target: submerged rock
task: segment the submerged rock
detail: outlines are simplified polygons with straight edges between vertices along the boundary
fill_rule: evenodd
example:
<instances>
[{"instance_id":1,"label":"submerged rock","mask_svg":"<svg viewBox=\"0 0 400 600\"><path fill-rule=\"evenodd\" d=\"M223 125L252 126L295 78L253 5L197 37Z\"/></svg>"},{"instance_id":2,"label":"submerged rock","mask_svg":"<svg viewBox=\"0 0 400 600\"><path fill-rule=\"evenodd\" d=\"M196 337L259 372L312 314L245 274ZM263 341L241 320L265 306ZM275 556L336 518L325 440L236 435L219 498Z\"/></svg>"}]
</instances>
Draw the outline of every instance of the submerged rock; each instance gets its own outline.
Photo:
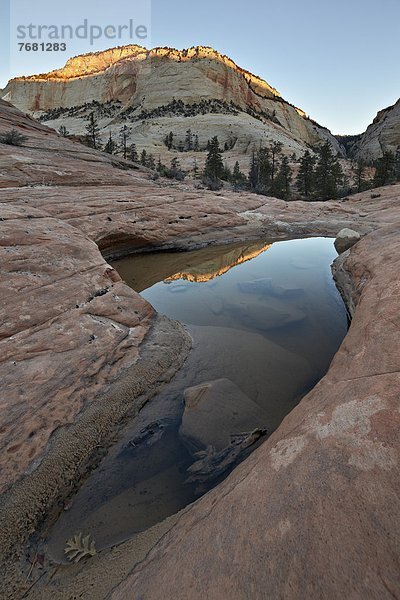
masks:
<instances>
[{"instance_id":1,"label":"submerged rock","mask_svg":"<svg viewBox=\"0 0 400 600\"><path fill-rule=\"evenodd\" d=\"M270 294L272 290L272 278L262 278L251 281L240 283L239 282L238 286L241 292L248 294L255 294L259 295Z\"/></svg>"},{"instance_id":2,"label":"submerged rock","mask_svg":"<svg viewBox=\"0 0 400 600\"><path fill-rule=\"evenodd\" d=\"M357 232L351 229L345 228L339 232L335 241L335 248L340 255L348 250L361 239L361 235Z\"/></svg>"},{"instance_id":3,"label":"submerged rock","mask_svg":"<svg viewBox=\"0 0 400 600\"><path fill-rule=\"evenodd\" d=\"M211 446L218 452L230 446L233 438L239 434L248 433L259 427L263 427L266 422L266 416L263 410L247 396L231 381L227 379L219 379L186 389L184 394L185 402L185 408L179 433L183 443L192 454Z\"/></svg>"},{"instance_id":4,"label":"submerged rock","mask_svg":"<svg viewBox=\"0 0 400 600\"><path fill-rule=\"evenodd\" d=\"M159 420L154 422L153 422L143 428L135 438L129 441L129 445L135 448L140 447L144 445L148 445L153 444L159 441L169 424L170 424L168 420Z\"/></svg>"},{"instance_id":5,"label":"submerged rock","mask_svg":"<svg viewBox=\"0 0 400 600\"><path fill-rule=\"evenodd\" d=\"M298 298L304 294L304 290L301 288L284 285L278 285L274 284L272 278L262 278L253 281L245 282L238 284L240 291L248 294L267 295L271 295L278 298L291 299Z\"/></svg>"},{"instance_id":6,"label":"submerged rock","mask_svg":"<svg viewBox=\"0 0 400 600\"><path fill-rule=\"evenodd\" d=\"M213 446L209 446L206 450L198 452L195 456L197 460L188 469L188 478L185 483L195 483L199 484L214 481L220 477L236 464L247 456L251 447L268 433L266 429L255 429L254 431L244 434L236 436L232 436L232 444L218 453Z\"/></svg>"},{"instance_id":7,"label":"submerged rock","mask_svg":"<svg viewBox=\"0 0 400 600\"><path fill-rule=\"evenodd\" d=\"M260 332L274 330L287 325L297 323L305 320L306 314L304 311L289 303L285 304L281 307L277 303L273 306L268 303L254 301L256 302L248 302L237 305L232 304L226 306L226 311L246 327Z\"/></svg>"}]
</instances>

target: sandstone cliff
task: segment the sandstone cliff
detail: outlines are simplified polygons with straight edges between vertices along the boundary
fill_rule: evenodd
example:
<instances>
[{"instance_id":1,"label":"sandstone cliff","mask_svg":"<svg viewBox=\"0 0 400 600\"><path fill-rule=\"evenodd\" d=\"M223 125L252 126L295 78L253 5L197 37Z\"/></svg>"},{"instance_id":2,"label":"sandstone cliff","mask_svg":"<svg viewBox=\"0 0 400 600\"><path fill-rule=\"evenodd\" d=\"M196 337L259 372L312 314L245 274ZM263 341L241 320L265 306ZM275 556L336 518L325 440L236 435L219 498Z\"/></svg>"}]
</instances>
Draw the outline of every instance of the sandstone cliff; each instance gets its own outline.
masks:
<instances>
[{"instance_id":1,"label":"sandstone cliff","mask_svg":"<svg viewBox=\"0 0 400 600\"><path fill-rule=\"evenodd\" d=\"M134 142L141 148L168 157L163 141L171 129L175 133L177 144L184 141L188 129L199 136L200 148L204 150L208 139L218 134L222 145L228 144L227 160L249 154L255 144L281 141L288 153L302 154L307 145L316 145L327 138L337 151L341 151L339 144L329 131L309 119L303 111L283 100L275 89L260 78L238 67L233 61L210 48L197 47L182 51L166 48L156 48L149 51L134 44L69 59L64 68L45 74L12 79L3 92L3 98L25 111L45 119L51 127L57 128L63 123L71 133L84 135L89 112L93 110L100 119L103 141L112 133L116 140L122 125L129 125L129 141ZM185 161L194 159L195 155L181 157Z\"/></svg>"},{"instance_id":2,"label":"sandstone cliff","mask_svg":"<svg viewBox=\"0 0 400 600\"><path fill-rule=\"evenodd\" d=\"M383 152L388 151L395 153L400 147L400 98L395 104L378 112L377 116L372 123L356 142L350 151L355 158L370 161L378 158L382 156Z\"/></svg>"}]
</instances>

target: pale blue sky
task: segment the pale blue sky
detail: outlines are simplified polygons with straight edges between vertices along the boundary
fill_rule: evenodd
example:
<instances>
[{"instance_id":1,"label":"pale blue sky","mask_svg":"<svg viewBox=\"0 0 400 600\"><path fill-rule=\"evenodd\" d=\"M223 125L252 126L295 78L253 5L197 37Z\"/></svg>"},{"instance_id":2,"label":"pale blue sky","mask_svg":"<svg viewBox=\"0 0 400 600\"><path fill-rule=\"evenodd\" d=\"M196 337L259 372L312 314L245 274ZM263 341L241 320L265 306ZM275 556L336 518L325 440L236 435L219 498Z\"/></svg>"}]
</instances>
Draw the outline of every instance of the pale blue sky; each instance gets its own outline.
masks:
<instances>
[{"instance_id":1,"label":"pale blue sky","mask_svg":"<svg viewBox=\"0 0 400 600\"><path fill-rule=\"evenodd\" d=\"M400 0L249 0L245 1L187 0L151 0L151 36L142 45L185 48L194 45L209 45L231 57L241 66L262 77L279 90L283 97L306 111L310 116L336 133L357 133L363 131L372 120L378 110L395 102L400 97ZM94 23L102 25L125 23L129 17L140 21L148 19L149 2L134 0L72 0L62 3L46 0L29 0L28 4L34 7L36 22L50 22L77 23L87 17ZM117 44L103 38L91 46L87 40L75 41L66 53L38 53L34 56L16 55L16 36L13 32L11 43L12 52L11 70L8 58L0 63L0 87L12 75L43 72L62 65L69 56L80 52L103 49ZM6 10L10 1L14 13L26 0L0 0L2 9L0 48L2 58L7 57L8 40L6 34L8 20ZM45 18L38 17L38 6L46 4Z\"/></svg>"}]
</instances>

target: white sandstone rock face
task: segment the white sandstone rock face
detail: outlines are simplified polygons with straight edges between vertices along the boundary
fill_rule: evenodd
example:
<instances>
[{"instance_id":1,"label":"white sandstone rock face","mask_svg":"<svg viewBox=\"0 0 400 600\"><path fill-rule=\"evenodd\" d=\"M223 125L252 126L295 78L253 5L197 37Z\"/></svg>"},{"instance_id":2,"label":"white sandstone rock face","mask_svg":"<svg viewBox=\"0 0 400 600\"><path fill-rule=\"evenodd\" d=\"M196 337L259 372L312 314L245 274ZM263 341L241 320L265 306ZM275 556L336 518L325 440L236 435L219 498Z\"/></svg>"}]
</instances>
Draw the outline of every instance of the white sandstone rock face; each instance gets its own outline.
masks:
<instances>
[{"instance_id":1,"label":"white sandstone rock face","mask_svg":"<svg viewBox=\"0 0 400 600\"><path fill-rule=\"evenodd\" d=\"M352 152L356 158L370 161L375 159L381 157L384 151L396 152L400 146L400 98L394 105L379 111L373 122L362 135L353 148Z\"/></svg>"},{"instance_id":2,"label":"white sandstone rock face","mask_svg":"<svg viewBox=\"0 0 400 600\"><path fill-rule=\"evenodd\" d=\"M339 232L335 241L335 248L340 255L348 250L361 239L361 235L357 232L348 228L344 228Z\"/></svg>"},{"instance_id":3,"label":"white sandstone rock face","mask_svg":"<svg viewBox=\"0 0 400 600\"><path fill-rule=\"evenodd\" d=\"M70 110L57 114L45 115L45 123L54 128L65 125L70 132L79 135L85 135L88 113L94 110L100 121L102 142L106 141L110 133L116 138L123 125L129 126L129 143L135 142L140 150L145 149L165 159L172 158L162 142L172 129L178 142L184 140L188 128L197 133L202 147L214 134L218 136L223 145L227 142L229 146L228 162L249 156L254 146L279 141L283 144L285 153L301 155L307 146L329 140L337 152L341 152L341 147L331 133L308 118L304 112L283 100L275 89L263 80L240 68L229 58L209 48L197 47L182 51L166 48L157 48L149 51L139 46L126 46L70 59L63 68L46 74L12 79L2 93L2 97L24 111L36 116L42 116L48 111L60 108L69 109L96 102L102 106L93 105L76 111ZM189 117L173 110L149 115L150 111L170 105L174 99L183 102L186 108L202 102L212 104L205 111L195 107ZM184 164L192 160L201 156L181 156Z\"/></svg>"}]
</instances>

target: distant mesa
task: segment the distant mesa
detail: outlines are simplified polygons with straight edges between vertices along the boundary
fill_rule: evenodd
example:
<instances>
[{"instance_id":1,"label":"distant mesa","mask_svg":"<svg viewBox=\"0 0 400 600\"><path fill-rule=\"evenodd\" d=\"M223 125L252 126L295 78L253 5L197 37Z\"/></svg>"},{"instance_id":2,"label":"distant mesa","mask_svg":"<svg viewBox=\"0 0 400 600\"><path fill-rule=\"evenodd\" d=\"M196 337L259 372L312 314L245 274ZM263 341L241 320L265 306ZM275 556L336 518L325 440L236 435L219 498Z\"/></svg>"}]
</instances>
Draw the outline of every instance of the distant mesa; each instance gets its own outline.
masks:
<instances>
[{"instance_id":1,"label":"distant mesa","mask_svg":"<svg viewBox=\"0 0 400 600\"><path fill-rule=\"evenodd\" d=\"M307 147L329 140L338 153L342 152L340 144L330 132L307 117L305 111L284 100L276 89L261 78L240 67L230 58L208 47L198 46L183 50L168 48L147 49L136 45L129 45L70 58L64 67L47 73L12 79L1 94L4 99L56 129L63 125L73 135L84 135L89 113L94 112L99 121L101 140L106 142L110 134L116 138L124 124L129 128L129 141L167 161L171 154L162 142L172 130L178 150L189 128L198 136L200 149L204 150L208 140L217 135L222 145L229 150L228 160L241 160L245 155L247 164L253 146L280 141L288 154L301 156ZM184 165L193 156L183 156Z\"/></svg>"}]
</instances>

